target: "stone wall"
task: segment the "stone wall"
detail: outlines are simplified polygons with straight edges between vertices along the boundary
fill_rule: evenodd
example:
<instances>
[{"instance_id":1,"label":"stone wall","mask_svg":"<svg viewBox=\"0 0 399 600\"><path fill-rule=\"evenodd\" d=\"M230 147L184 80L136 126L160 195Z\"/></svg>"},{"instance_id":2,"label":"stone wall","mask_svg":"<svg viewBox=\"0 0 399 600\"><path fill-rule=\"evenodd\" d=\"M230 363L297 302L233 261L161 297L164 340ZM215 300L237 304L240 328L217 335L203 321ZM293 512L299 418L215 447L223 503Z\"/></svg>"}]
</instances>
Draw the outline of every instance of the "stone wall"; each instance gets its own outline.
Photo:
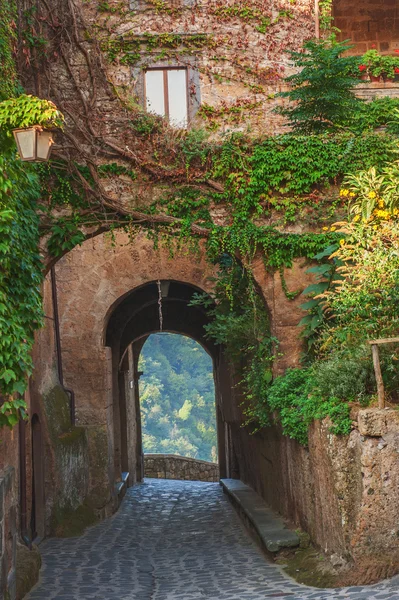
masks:
<instances>
[{"instance_id":1,"label":"stone wall","mask_svg":"<svg viewBox=\"0 0 399 600\"><path fill-rule=\"evenodd\" d=\"M333 4L334 24L341 32L340 39L350 39L355 45L355 53L362 53L371 48L376 48L382 52L391 53L399 47L399 4L397 0L334 0Z\"/></svg>"},{"instance_id":2,"label":"stone wall","mask_svg":"<svg viewBox=\"0 0 399 600\"><path fill-rule=\"evenodd\" d=\"M214 482L219 481L219 468L218 464L177 455L165 454L144 454L144 469L145 477L154 478L201 481Z\"/></svg>"},{"instance_id":3,"label":"stone wall","mask_svg":"<svg viewBox=\"0 0 399 600\"><path fill-rule=\"evenodd\" d=\"M360 98L366 100L372 100L376 98L384 97L399 98L399 83L387 82L389 83L379 82L374 83L368 83L357 86L356 91L356 95Z\"/></svg>"},{"instance_id":4,"label":"stone wall","mask_svg":"<svg viewBox=\"0 0 399 600\"><path fill-rule=\"evenodd\" d=\"M236 448L241 478L265 498L268 504L292 522L300 526L310 534L312 541L328 554L337 555L353 563L359 573L359 581L387 577L399 570L398 508L399 502L399 411L391 409L362 409L354 417L355 428L349 437L338 437L330 433L328 421L314 423L310 429L308 449L301 447L294 441L282 436L277 427L271 427L251 437L240 427L235 432ZM374 565L371 577L369 571L370 565Z\"/></svg>"},{"instance_id":5,"label":"stone wall","mask_svg":"<svg viewBox=\"0 0 399 600\"><path fill-rule=\"evenodd\" d=\"M69 520L75 511L84 504L89 492L88 448L90 441L90 435L85 429L71 425L70 406L70 398L59 381L57 365L57 354L55 346L54 313L53 301L51 292L50 277L46 278L43 293L44 300L45 326L37 334L33 354L35 370L30 383L30 415L37 414L41 425L40 436L40 447L37 451L35 472L41 472L41 480L36 482L36 507L42 510L39 515L41 522L37 524L39 537L57 534L58 530L63 529L65 520ZM27 480L29 486L32 477L31 432L27 440ZM28 524L30 520L30 492L28 488Z\"/></svg>"},{"instance_id":6,"label":"stone wall","mask_svg":"<svg viewBox=\"0 0 399 600\"><path fill-rule=\"evenodd\" d=\"M0 598L8 598L11 600L15 600L16 594L16 557L17 535L17 497L15 483L15 470L10 467L0 473Z\"/></svg>"}]
</instances>

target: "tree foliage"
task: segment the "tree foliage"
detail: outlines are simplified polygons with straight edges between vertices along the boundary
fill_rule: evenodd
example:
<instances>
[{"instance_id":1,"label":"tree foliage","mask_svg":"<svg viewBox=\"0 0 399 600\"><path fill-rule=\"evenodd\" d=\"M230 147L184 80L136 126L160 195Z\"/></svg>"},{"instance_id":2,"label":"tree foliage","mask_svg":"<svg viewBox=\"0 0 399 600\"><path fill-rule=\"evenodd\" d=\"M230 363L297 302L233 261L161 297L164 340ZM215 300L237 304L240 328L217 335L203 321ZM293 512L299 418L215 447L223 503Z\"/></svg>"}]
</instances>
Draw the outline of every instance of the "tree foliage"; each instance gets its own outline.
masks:
<instances>
[{"instance_id":1,"label":"tree foliage","mask_svg":"<svg viewBox=\"0 0 399 600\"><path fill-rule=\"evenodd\" d=\"M281 108L278 112L288 118L290 124L296 132L307 133L316 133L335 130L347 125L349 119L359 108L361 102L355 95L353 89L358 82L358 78L353 75L358 65L358 58L351 56L342 56L351 47L345 42L337 42L333 35L327 39L310 40L305 43L303 52L290 51L290 57L298 71L285 79L293 87L289 91L279 93L283 97L288 98L294 105L287 108Z\"/></svg>"},{"instance_id":2,"label":"tree foliage","mask_svg":"<svg viewBox=\"0 0 399 600\"><path fill-rule=\"evenodd\" d=\"M168 453L217 462L217 450L215 400L212 359L198 343L186 336L164 333L151 335L144 345L140 358L139 367L144 373L140 380L140 395L143 437L143 448L145 453Z\"/></svg>"}]
</instances>

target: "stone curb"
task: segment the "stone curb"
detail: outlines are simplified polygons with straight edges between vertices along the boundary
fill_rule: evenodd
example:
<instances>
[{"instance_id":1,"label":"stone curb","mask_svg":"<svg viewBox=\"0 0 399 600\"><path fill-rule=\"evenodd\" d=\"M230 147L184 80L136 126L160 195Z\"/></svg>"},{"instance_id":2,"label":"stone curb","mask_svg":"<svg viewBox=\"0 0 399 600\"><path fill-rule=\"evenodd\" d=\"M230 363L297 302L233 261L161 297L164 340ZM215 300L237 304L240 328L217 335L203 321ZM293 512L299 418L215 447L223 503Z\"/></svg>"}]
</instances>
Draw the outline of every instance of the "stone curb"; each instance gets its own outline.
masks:
<instances>
[{"instance_id":1,"label":"stone curb","mask_svg":"<svg viewBox=\"0 0 399 600\"><path fill-rule=\"evenodd\" d=\"M300 541L298 535L293 531L287 528L282 518L269 508L261 497L251 488L239 480L231 479L221 479L220 483L225 493L227 493L244 513L251 523L259 536L261 542L269 552L275 553L282 548L299 546Z\"/></svg>"}]
</instances>

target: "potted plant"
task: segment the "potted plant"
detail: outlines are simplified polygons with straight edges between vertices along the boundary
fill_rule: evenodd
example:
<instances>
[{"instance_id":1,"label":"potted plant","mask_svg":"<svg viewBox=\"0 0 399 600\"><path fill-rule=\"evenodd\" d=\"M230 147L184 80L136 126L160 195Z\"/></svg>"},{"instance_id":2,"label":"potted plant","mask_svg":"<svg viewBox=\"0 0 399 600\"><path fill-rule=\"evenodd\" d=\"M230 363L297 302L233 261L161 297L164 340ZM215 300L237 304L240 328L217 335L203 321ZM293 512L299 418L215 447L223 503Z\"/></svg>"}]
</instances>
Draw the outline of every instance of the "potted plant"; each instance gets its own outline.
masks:
<instances>
[{"instance_id":1,"label":"potted plant","mask_svg":"<svg viewBox=\"0 0 399 600\"><path fill-rule=\"evenodd\" d=\"M368 81L369 79L368 67L364 64L360 64L358 67L358 68L360 75L360 79L364 81Z\"/></svg>"},{"instance_id":2,"label":"potted plant","mask_svg":"<svg viewBox=\"0 0 399 600\"><path fill-rule=\"evenodd\" d=\"M395 65L397 61L393 56L388 55L386 56L381 57L381 61L383 70L383 76L385 81L389 82L393 82L395 78Z\"/></svg>"},{"instance_id":3,"label":"potted plant","mask_svg":"<svg viewBox=\"0 0 399 600\"><path fill-rule=\"evenodd\" d=\"M371 49L364 54L362 58L362 64L366 65L369 74L372 82L376 82L380 81L383 71L383 66L382 57L377 50Z\"/></svg>"},{"instance_id":4,"label":"potted plant","mask_svg":"<svg viewBox=\"0 0 399 600\"><path fill-rule=\"evenodd\" d=\"M14 134L21 160L26 161L39 161L48 160L53 144L53 137L52 130L63 127L64 121L63 115L51 101L24 94L23 95L0 102L0 127L9 138Z\"/></svg>"}]
</instances>

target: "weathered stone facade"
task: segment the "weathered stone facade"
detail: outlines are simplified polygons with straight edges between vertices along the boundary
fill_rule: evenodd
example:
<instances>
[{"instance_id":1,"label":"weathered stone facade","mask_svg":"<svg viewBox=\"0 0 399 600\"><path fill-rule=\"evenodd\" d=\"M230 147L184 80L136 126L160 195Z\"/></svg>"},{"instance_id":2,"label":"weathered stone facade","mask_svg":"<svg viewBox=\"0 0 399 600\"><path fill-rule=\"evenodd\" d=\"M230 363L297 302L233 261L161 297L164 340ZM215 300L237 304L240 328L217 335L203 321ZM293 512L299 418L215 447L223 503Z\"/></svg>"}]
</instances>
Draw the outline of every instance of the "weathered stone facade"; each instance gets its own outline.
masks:
<instances>
[{"instance_id":1,"label":"weathered stone facade","mask_svg":"<svg viewBox=\"0 0 399 600\"><path fill-rule=\"evenodd\" d=\"M234 436L236 440L237 459L241 477L265 498L269 505L308 532L315 543L328 554L341 556L342 565L349 561L355 562L358 581L371 581L390 576L399 570L399 555L397 506L399 490L398 449L399 439L399 413L393 409L378 410L364 409L353 415L355 427L349 437L338 437L330 433L329 421L315 423L310 427L308 449L301 447L294 441L282 436L277 427L271 427L253 436L247 436L236 422Z\"/></svg>"},{"instance_id":2,"label":"weathered stone facade","mask_svg":"<svg viewBox=\"0 0 399 600\"><path fill-rule=\"evenodd\" d=\"M218 464L182 456L167 454L144 454L144 477L153 478L214 482L219 480L220 476Z\"/></svg>"},{"instance_id":3,"label":"weathered stone facade","mask_svg":"<svg viewBox=\"0 0 399 600\"><path fill-rule=\"evenodd\" d=\"M334 25L341 30L341 39L350 39L355 45L354 51L358 54L376 47L381 52L389 54L399 48L399 3L395 0L368 0L360 2L352 2L348 0L334 0L333 5Z\"/></svg>"},{"instance_id":4,"label":"weathered stone facade","mask_svg":"<svg viewBox=\"0 0 399 600\"><path fill-rule=\"evenodd\" d=\"M15 486L15 471L11 466L0 475L0 597L5 598L7 593L12 600L16 598L16 563L17 527L18 501Z\"/></svg>"},{"instance_id":5,"label":"weathered stone facade","mask_svg":"<svg viewBox=\"0 0 399 600\"><path fill-rule=\"evenodd\" d=\"M144 0L130 3L131 9L128 13L118 0L111 0L107 3L108 9L100 13L95 4L81 3L87 24L95 28L96 33L103 42L104 54L113 58L106 66L108 78L126 95L141 104L145 104L143 77L145 68L175 67L188 68L199 75L189 77L189 99L195 97L198 105L210 107L191 117L192 125L198 127L217 121L220 125L219 134L234 130L254 133L277 133L285 130L282 117L272 111L281 101L273 97L282 88L282 78L291 67L286 49L299 49L305 40L315 35L314 0L297 0L294 4L286 0L267 1L243 11L234 2L225 6L216 1L166 3L162 6ZM184 36L173 49L162 50L162 34ZM114 40L120 43L118 52L108 51ZM150 48L145 40L148 35L153 37L154 43Z\"/></svg>"}]
</instances>

